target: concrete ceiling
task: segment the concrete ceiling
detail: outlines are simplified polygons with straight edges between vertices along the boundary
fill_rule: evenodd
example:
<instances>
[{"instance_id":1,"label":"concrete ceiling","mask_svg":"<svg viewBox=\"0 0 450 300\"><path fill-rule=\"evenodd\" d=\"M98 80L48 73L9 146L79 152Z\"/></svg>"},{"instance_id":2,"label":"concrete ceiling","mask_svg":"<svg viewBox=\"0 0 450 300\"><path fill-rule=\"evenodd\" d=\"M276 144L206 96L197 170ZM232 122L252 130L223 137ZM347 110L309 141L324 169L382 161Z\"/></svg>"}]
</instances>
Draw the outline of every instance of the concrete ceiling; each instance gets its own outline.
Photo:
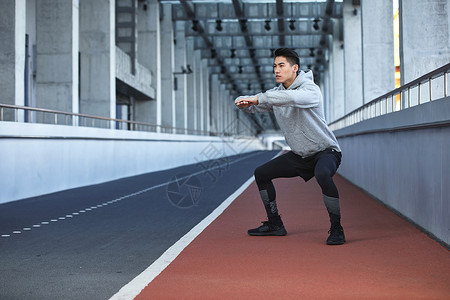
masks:
<instances>
[{"instance_id":1,"label":"concrete ceiling","mask_svg":"<svg viewBox=\"0 0 450 300\"><path fill-rule=\"evenodd\" d=\"M338 35L338 39L342 40L342 17L343 5L342 1L329 0L325 1L286 1L281 0L263 1L241 0L218 1L198 0L189 1L185 0L160 0L160 3L172 3L172 15L173 21L184 22L186 36L192 36L195 40L195 49L201 50L202 58L207 58L210 74L218 74L221 82L227 85L227 89L231 91L232 95L252 95L276 86L272 70L273 60L273 51L280 47L292 48L300 54L301 70L312 69L318 83L323 71L327 68L328 52L330 48L333 33ZM251 117L261 130L279 129L272 114Z\"/></svg>"}]
</instances>

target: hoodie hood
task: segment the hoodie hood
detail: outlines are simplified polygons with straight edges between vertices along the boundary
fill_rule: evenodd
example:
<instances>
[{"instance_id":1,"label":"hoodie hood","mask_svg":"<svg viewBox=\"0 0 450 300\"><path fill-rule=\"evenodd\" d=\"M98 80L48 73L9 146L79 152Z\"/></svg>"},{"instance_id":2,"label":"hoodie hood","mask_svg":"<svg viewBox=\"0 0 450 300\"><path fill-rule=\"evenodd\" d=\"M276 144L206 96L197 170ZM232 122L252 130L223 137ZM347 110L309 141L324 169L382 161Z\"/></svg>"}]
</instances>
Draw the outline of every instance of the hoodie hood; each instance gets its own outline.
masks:
<instances>
[{"instance_id":1,"label":"hoodie hood","mask_svg":"<svg viewBox=\"0 0 450 300\"><path fill-rule=\"evenodd\" d=\"M306 72L302 71L300 71L293 83L286 89L283 85L284 84L280 84L280 89L285 90L294 90L298 88L303 84L308 83L314 83L314 81L313 72L310 70Z\"/></svg>"}]
</instances>

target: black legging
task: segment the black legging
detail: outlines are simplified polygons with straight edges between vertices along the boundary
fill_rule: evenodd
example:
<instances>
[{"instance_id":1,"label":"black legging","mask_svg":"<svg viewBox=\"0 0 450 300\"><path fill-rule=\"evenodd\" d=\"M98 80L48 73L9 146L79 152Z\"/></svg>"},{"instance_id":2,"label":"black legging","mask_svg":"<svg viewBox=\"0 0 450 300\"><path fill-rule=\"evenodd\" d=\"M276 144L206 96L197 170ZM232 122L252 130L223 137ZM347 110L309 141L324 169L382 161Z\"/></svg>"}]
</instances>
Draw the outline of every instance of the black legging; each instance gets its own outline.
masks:
<instances>
[{"instance_id":1,"label":"black legging","mask_svg":"<svg viewBox=\"0 0 450 300\"><path fill-rule=\"evenodd\" d=\"M339 198L338 191L334 183L332 178L340 164L341 158L341 153L331 149L327 149L311 157L304 158L290 151L270 161L263 165L256 168L254 173L257 185L260 191L266 190L270 202L275 201L276 197L275 189L272 180L276 178L289 178L299 176L306 181L315 176L317 181L321 188L324 195L335 198Z\"/></svg>"}]
</instances>

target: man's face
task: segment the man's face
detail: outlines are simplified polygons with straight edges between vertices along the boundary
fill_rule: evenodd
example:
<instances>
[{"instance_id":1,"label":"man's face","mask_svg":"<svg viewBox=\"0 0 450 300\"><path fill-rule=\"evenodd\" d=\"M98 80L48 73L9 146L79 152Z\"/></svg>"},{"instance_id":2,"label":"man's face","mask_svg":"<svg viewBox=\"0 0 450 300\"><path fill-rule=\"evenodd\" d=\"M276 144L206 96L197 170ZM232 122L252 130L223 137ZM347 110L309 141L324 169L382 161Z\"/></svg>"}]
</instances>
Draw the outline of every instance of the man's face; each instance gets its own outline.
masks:
<instances>
[{"instance_id":1,"label":"man's face","mask_svg":"<svg viewBox=\"0 0 450 300\"><path fill-rule=\"evenodd\" d=\"M277 83L282 83L286 88L290 86L292 84L296 77L296 73L298 70L298 66L297 64L291 65L284 56L277 56L275 59L274 63L273 68Z\"/></svg>"}]
</instances>

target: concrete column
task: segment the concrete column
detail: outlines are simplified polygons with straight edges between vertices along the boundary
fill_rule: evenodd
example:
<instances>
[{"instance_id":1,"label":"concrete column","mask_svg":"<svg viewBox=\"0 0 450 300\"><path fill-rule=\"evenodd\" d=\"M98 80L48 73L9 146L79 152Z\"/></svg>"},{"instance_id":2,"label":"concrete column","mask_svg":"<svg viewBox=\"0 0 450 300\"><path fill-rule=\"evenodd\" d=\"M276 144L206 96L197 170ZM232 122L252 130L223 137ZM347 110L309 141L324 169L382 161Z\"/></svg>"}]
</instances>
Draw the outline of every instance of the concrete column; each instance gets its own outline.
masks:
<instances>
[{"instance_id":1,"label":"concrete column","mask_svg":"<svg viewBox=\"0 0 450 300\"><path fill-rule=\"evenodd\" d=\"M407 83L450 62L450 58L450 5L448 0L424 0L420 1L408 0L399 0L400 18L400 54L401 84ZM439 88L433 85L433 92L443 94L443 83L441 83ZM429 99L428 92L428 87L424 86L422 90L425 100Z\"/></svg>"},{"instance_id":2,"label":"concrete column","mask_svg":"<svg viewBox=\"0 0 450 300\"><path fill-rule=\"evenodd\" d=\"M183 75L174 75L173 78L174 82L176 79L175 102L175 126L178 128L187 128L187 77L193 75L191 74ZM184 22L176 22L176 28L175 63L175 72L181 72L182 68L187 68L186 57L186 41L184 27Z\"/></svg>"},{"instance_id":3,"label":"concrete column","mask_svg":"<svg viewBox=\"0 0 450 300\"><path fill-rule=\"evenodd\" d=\"M229 94L225 84L221 84L221 104L220 102L221 109L221 113L223 117L221 119L221 132L225 133L226 129L227 129L228 117L228 108L226 104L228 104L226 102L229 96Z\"/></svg>"},{"instance_id":4,"label":"concrete column","mask_svg":"<svg viewBox=\"0 0 450 300\"><path fill-rule=\"evenodd\" d=\"M25 0L17 0L13 1L0 1L0 35L1 39L0 46L0 88L2 92L1 103L5 104L20 105L24 105L24 94L25 84L24 80L25 60L25 30L26 26L25 22L26 8L26 4ZM4 112L4 120L14 120L14 114L12 111ZM23 120L23 113L18 119Z\"/></svg>"},{"instance_id":5,"label":"concrete column","mask_svg":"<svg viewBox=\"0 0 450 300\"><path fill-rule=\"evenodd\" d=\"M173 83L174 61L174 34L172 18L172 8L171 4L162 4L163 13L161 19L160 32L161 30L161 62L163 63L164 67L160 69L161 71L161 125L171 127L175 126L175 121L174 112L175 112Z\"/></svg>"},{"instance_id":6,"label":"concrete column","mask_svg":"<svg viewBox=\"0 0 450 300\"><path fill-rule=\"evenodd\" d=\"M79 42L79 0L38 0L36 5L37 11L36 17L37 21L37 72L36 83L37 105L39 107L77 113L79 110L79 97L78 93L79 87L79 64L78 60Z\"/></svg>"},{"instance_id":7,"label":"concrete column","mask_svg":"<svg viewBox=\"0 0 450 300\"><path fill-rule=\"evenodd\" d=\"M339 38L339 23L336 21L333 27L334 30L332 46L330 58L330 85L331 92L329 104L329 108L328 123L336 120L345 115L345 109L344 111L345 101L345 96L344 89L345 85L344 78L344 57L343 42Z\"/></svg>"},{"instance_id":8,"label":"concrete column","mask_svg":"<svg viewBox=\"0 0 450 300\"><path fill-rule=\"evenodd\" d=\"M361 25L361 11L359 5L356 9L357 14L354 16L354 8L352 4L352 0L344 0L343 10L344 52L344 67L345 97L345 105L344 109L346 114L363 105L363 91L362 68Z\"/></svg>"},{"instance_id":9,"label":"concrete column","mask_svg":"<svg viewBox=\"0 0 450 300\"><path fill-rule=\"evenodd\" d=\"M220 88L218 76L217 74L212 74L210 77L210 81L211 101L211 110L212 114L211 119L211 128L210 130L214 132L219 132L219 127L220 109L219 105L220 101Z\"/></svg>"},{"instance_id":10,"label":"concrete column","mask_svg":"<svg viewBox=\"0 0 450 300\"><path fill-rule=\"evenodd\" d=\"M210 129L210 123L209 119L210 113L210 103L209 84L209 80L208 63L207 59L202 59L203 79L202 77L203 93L203 130L205 131L209 131Z\"/></svg>"},{"instance_id":11,"label":"concrete column","mask_svg":"<svg viewBox=\"0 0 450 300\"><path fill-rule=\"evenodd\" d=\"M194 72L191 75L187 76L187 87L186 85L187 91L187 116L188 120L187 124L187 128L192 130L196 130L196 89L195 80L196 74L194 54L194 40L192 37L188 37L186 40L187 60L187 64L190 65Z\"/></svg>"},{"instance_id":12,"label":"concrete column","mask_svg":"<svg viewBox=\"0 0 450 300\"><path fill-rule=\"evenodd\" d=\"M196 98L195 96L196 110L196 126L197 130L202 130L203 116L203 94L202 81L203 77L202 72L203 70L201 60L201 55L200 50L196 50L194 55L195 57L195 62L194 66L195 74Z\"/></svg>"},{"instance_id":13,"label":"concrete column","mask_svg":"<svg viewBox=\"0 0 450 300\"><path fill-rule=\"evenodd\" d=\"M115 33L115 0L101 0L99 1L80 1L80 112L82 113L113 118L116 118L116 56Z\"/></svg>"},{"instance_id":14,"label":"concrete column","mask_svg":"<svg viewBox=\"0 0 450 300\"><path fill-rule=\"evenodd\" d=\"M395 75L394 52L393 23L393 7L392 0L379 0L375 1L361 1L362 19L363 66L364 94L364 103L366 103L394 89L395 89Z\"/></svg>"},{"instance_id":15,"label":"concrete column","mask_svg":"<svg viewBox=\"0 0 450 300\"><path fill-rule=\"evenodd\" d=\"M156 92L156 99L148 101L135 101L135 120L153 124L157 124L158 106L158 98L161 93L161 75L160 71L161 67L160 44L160 39L159 4L157 0L150 0L150 1L139 3L137 22L137 60L141 65L151 71L152 75L152 86Z\"/></svg>"}]
</instances>

